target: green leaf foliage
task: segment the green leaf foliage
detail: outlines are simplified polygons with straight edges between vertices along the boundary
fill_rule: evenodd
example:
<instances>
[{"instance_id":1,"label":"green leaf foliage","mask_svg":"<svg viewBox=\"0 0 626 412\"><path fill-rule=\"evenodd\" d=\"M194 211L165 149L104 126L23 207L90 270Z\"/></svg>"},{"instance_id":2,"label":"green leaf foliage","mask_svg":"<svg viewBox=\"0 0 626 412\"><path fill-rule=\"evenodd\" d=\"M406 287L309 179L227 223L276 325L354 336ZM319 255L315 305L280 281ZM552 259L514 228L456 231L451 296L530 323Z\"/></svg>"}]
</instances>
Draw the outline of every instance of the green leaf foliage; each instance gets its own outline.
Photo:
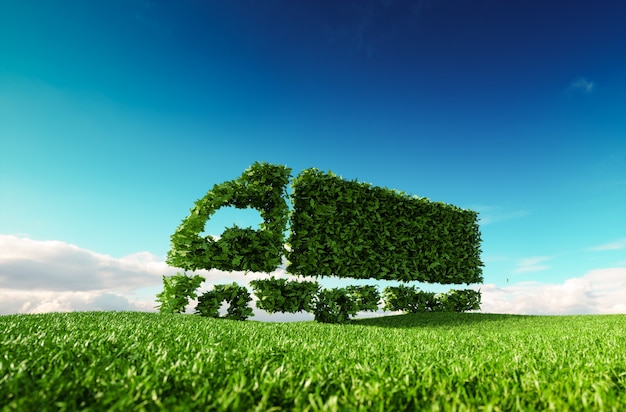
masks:
<instances>
[{"instance_id":1,"label":"green leaf foliage","mask_svg":"<svg viewBox=\"0 0 626 412\"><path fill-rule=\"evenodd\" d=\"M356 315L359 310L359 305L351 296L346 288L333 288L331 289L322 289L318 294L314 300L312 309L316 322L327 323L349 323L350 317Z\"/></svg>"},{"instance_id":2,"label":"green leaf foliage","mask_svg":"<svg viewBox=\"0 0 626 412\"><path fill-rule=\"evenodd\" d=\"M357 306L359 311L375 311L379 309L378 305L381 298L381 296L376 286L371 285L357 286L352 285L346 287L346 292Z\"/></svg>"},{"instance_id":3,"label":"green leaf foliage","mask_svg":"<svg viewBox=\"0 0 626 412\"><path fill-rule=\"evenodd\" d=\"M289 181L291 169L284 166L257 162L245 171L238 179L215 185L203 198L196 201L188 216L171 237L171 248L168 253L167 264L189 270L217 268L226 271L252 271L269 272L276 269L281 263L284 252L285 234L289 211L286 201L286 188ZM240 228L236 226L226 229L218 240L210 236L201 238L200 234L204 229L206 221L220 208L225 206L233 206L237 208L251 207L257 209L264 221L258 231L251 228Z\"/></svg>"},{"instance_id":4,"label":"green leaf foliage","mask_svg":"<svg viewBox=\"0 0 626 412\"><path fill-rule=\"evenodd\" d=\"M451 290L446 293L438 293L420 291L418 287L410 286L400 285L396 287L387 287L383 289L384 310L393 311L402 311L406 313L447 312L462 312L480 309L481 294L480 291L468 290Z\"/></svg>"},{"instance_id":5,"label":"green leaf foliage","mask_svg":"<svg viewBox=\"0 0 626 412\"><path fill-rule=\"evenodd\" d=\"M480 291L465 289L467 290L451 290L444 294L440 294L436 296L439 306L443 312L463 312L480 309L481 295Z\"/></svg>"},{"instance_id":6,"label":"green leaf foliage","mask_svg":"<svg viewBox=\"0 0 626 412\"><path fill-rule=\"evenodd\" d=\"M400 285L396 287L385 287L383 290L384 310L391 311L402 311L414 313L421 312L426 312L431 310L430 308L435 306L434 299L435 294L426 292L420 293L419 288L412 286Z\"/></svg>"},{"instance_id":7,"label":"green leaf foliage","mask_svg":"<svg viewBox=\"0 0 626 412\"><path fill-rule=\"evenodd\" d=\"M323 173L316 169L306 169L291 181L293 185L290 245L288 272L306 276L334 276L346 278L368 278L407 281L417 281L446 284L457 283L482 283L482 262L480 258L480 234L476 212L439 202L433 202L400 192L353 181L346 181L331 173Z\"/></svg>"},{"instance_id":8,"label":"green leaf foliage","mask_svg":"<svg viewBox=\"0 0 626 412\"><path fill-rule=\"evenodd\" d=\"M196 313L204 317L219 318L219 310L223 302L230 303L224 318L235 320L244 320L253 315L253 310L247 305L252 299L249 292L246 287L237 285L234 281L232 284L215 285L213 290L206 292L198 298L198 303L196 307Z\"/></svg>"},{"instance_id":9,"label":"green leaf foliage","mask_svg":"<svg viewBox=\"0 0 626 412\"><path fill-rule=\"evenodd\" d=\"M250 283L258 299L256 303L257 307L264 310L269 313L274 313L278 312L287 313L295 313L301 311L310 311L313 299L318 292L320 285L316 282L304 281L300 282L283 279L277 279L273 277L269 279L253 280Z\"/></svg>"},{"instance_id":10,"label":"green leaf foliage","mask_svg":"<svg viewBox=\"0 0 626 412\"><path fill-rule=\"evenodd\" d=\"M196 290L205 279L205 278L198 275L190 276L178 273L176 275L170 276L163 276L163 280L164 288L162 292L158 294L156 301L161 303L157 307L161 313L182 313L189 302L189 299L196 298Z\"/></svg>"}]
</instances>

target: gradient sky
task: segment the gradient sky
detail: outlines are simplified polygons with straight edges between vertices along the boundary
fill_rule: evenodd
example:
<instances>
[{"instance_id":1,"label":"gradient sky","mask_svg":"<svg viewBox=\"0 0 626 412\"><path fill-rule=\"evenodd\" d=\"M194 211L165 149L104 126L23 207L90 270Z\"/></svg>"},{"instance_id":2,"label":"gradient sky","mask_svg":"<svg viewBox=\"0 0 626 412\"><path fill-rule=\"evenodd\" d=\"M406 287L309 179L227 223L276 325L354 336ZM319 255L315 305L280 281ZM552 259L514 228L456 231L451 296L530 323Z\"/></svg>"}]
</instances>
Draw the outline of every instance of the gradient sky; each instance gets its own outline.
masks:
<instances>
[{"instance_id":1,"label":"gradient sky","mask_svg":"<svg viewBox=\"0 0 626 412\"><path fill-rule=\"evenodd\" d=\"M196 200L216 183L236 178L254 161L286 164L296 174L310 166L480 212L484 262L483 311L519 313L626 313L626 24L626 3L620 0L570 1L429 0L203 1L116 0L104 2L25 0L17 2L0 1L0 302L0 313L111 308L148 309L147 300L161 289L161 274L174 273L163 264L171 235ZM258 213L220 211L206 227L217 234L232 223L257 225Z\"/></svg>"}]
</instances>

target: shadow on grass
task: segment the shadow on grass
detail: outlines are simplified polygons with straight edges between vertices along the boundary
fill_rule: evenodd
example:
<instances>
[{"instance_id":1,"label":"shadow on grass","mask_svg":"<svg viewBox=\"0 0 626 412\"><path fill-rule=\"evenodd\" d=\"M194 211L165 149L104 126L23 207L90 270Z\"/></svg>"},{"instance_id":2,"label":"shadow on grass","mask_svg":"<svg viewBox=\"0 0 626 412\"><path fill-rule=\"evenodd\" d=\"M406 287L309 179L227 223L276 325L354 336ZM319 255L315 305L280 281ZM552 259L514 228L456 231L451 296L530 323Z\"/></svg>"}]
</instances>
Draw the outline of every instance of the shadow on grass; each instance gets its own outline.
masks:
<instances>
[{"instance_id":1,"label":"shadow on grass","mask_svg":"<svg viewBox=\"0 0 626 412\"><path fill-rule=\"evenodd\" d=\"M352 324L359 325L392 328L406 328L448 326L455 326L498 321L505 321L510 322L514 319L523 320L533 316L521 315L493 314L475 313L450 313L432 312L430 313L413 313L372 318L358 319L353 320Z\"/></svg>"}]
</instances>

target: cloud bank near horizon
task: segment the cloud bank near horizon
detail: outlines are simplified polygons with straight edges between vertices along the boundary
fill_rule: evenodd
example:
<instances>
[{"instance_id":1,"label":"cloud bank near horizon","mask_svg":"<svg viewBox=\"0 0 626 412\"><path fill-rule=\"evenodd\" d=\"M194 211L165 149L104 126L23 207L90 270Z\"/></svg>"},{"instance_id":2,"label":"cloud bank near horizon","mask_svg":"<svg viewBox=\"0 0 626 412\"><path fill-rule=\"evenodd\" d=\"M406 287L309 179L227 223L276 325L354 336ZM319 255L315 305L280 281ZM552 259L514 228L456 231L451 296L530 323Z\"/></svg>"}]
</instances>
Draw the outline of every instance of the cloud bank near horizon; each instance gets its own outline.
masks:
<instances>
[{"instance_id":1,"label":"cloud bank near horizon","mask_svg":"<svg viewBox=\"0 0 626 412\"><path fill-rule=\"evenodd\" d=\"M42 241L11 235L0 235L0 315L9 314L105 310L156 311L155 295L162 290L162 275L174 275L179 270L167 266L163 259L148 252L142 252L119 258L101 254L60 241ZM591 270L581 277L573 277L559 284L532 282L520 282L502 287L491 284L476 285L482 292L482 312L493 313L559 315L572 314L599 314L626 313L626 266ZM213 284L235 282L248 286L250 280L272 276L287 277L283 267L269 274L235 272L231 273L217 270L195 272L206 278L201 290L209 290ZM269 315L255 308L255 320L312 320L311 314L279 315Z\"/></svg>"}]
</instances>

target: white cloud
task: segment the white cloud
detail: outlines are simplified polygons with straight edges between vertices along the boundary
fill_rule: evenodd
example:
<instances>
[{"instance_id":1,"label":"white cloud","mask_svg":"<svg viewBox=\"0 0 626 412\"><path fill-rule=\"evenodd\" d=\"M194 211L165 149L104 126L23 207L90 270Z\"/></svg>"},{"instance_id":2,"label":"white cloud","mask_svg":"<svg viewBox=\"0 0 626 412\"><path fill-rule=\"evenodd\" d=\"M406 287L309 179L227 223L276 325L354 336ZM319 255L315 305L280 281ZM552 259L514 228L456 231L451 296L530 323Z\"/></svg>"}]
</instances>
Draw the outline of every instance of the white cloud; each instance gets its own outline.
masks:
<instances>
[{"instance_id":1,"label":"white cloud","mask_svg":"<svg viewBox=\"0 0 626 412\"><path fill-rule=\"evenodd\" d=\"M81 311L123 310L146 311L154 310L154 304L150 302L132 299L119 293L101 290L87 291L49 291L39 290L35 291L6 289L0 289L0 314L23 313L35 313Z\"/></svg>"},{"instance_id":2,"label":"white cloud","mask_svg":"<svg viewBox=\"0 0 626 412\"><path fill-rule=\"evenodd\" d=\"M626 249L626 238L624 238L616 241L596 246L590 248L587 250L594 251L620 250L625 249Z\"/></svg>"},{"instance_id":3,"label":"white cloud","mask_svg":"<svg viewBox=\"0 0 626 412\"><path fill-rule=\"evenodd\" d=\"M595 86L594 82L581 77L569 84L568 90L571 92L580 92L585 94L589 94L593 92Z\"/></svg>"},{"instance_id":4,"label":"white cloud","mask_svg":"<svg viewBox=\"0 0 626 412\"><path fill-rule=\"evenodd\" d=\"M169 267L159 258L147 252L142 252L119 258L96 253L64 242L54 241L38 241L18 236L0 235L0 314L25 313L37 313L59 311L122 310L154 311L156 294L162 290L162 275L171 275L180 270ZM529 314L618 313L626 313L626 268L595 269L582 277L570 279L561 284L546 284L535 282L523 282L504 287L489 284L480 286L483 294L482 312ZM270 274L259 273L225 272L217 270L196 272L208 279L201 287L200 292L211 289L213 284L234 282L248 286L250 280L269 277L290 277L282 267ZM307 313L270 315L255 308L255 320L270 321L311 320L313 316ZM551 257L541 256L519 260L519 269L534 270ZM319 280L326 287L337 287L338 281L329 278ZM384 312L360 314L364 317L384 314ZM188 313L193 311L194 302L190 302ZM432 289L425 285L424 290Z\"/></svg>"},{"instance_id":5,"label":"white cloud","mask_svg":"<svg viewBox=\"0 0 626 412\"><path fill-rule=\"evenodd\" d=\"M480 288L482 292L482 300L481 311L488 313L536 314L562 315L569 314L599 314L626 313L626 268L608 268L592 270L581 277L569 279L559 284L547 284L536 282L521 282L510 286L500 287L493 284L482 285Z\"/></svg>"},{"instance_id":6,"label":"white cloud","mask_svg":"<svg viewBox=\"0 0 626 412\"><path fill-rule=\"evenodd\" d=\"M0 235L0 284L5 288L31 291L36 290L77 291L100 290L130 290L160 282L161 274L171 274L172 270L161 260L149 253L143 252L117 259L107 255L99 254L61 241L40 241L9 235Z\"/></svg>"},{"instance_id":7,"label":"white cloud","mask_svg":"<svg viewBox=\"0 0 626 412\"><path fill-rule=\"evenodd\" d=\"M533 257L521 259L518 263L518 267L514 271L514 273L518 274L522 273L542 271L546 270L550 268L550 266L541 263L553 259L549 256L539 256L537 257Z\"/></svg>"},{"instance_id":8,"label":"white cloud","mask_svg":"<svg viewBox=\"0 0 626 412\"><path fill-rule=\"evenodd\" d=\"M156 295L162 290L162 275L170 276L183 270L170 267L160 258L148 252L141 252L119 258L101 254L60 241L41 241L13 235L0 235L0 314L23 313L36 313L57 311L124 310L154 311ZM211 289L213 284L235 282L248 286L251 280L272 276L286 277L285 267L281 267L270 274L259 273L227 272L216 270L195 272L206 279L201 288L201 292ZM294 316L303 318L302 313ZM259 311L260 318L265 315Z\"/></svg>"},{"instance_id":9,"label":"white cloud","mask_svg":"<svg viewBox=\"0 0 626 412\"><path fill-rule=\"evenodd\" d=\"M528 216L529 212L525 210L518 210L508 211L504 210L500 207L480 205L472 207L469 209L479 212L479 222L481 226L484 226L505 221L523 218Z\"/></svg>"}]
</instances>

